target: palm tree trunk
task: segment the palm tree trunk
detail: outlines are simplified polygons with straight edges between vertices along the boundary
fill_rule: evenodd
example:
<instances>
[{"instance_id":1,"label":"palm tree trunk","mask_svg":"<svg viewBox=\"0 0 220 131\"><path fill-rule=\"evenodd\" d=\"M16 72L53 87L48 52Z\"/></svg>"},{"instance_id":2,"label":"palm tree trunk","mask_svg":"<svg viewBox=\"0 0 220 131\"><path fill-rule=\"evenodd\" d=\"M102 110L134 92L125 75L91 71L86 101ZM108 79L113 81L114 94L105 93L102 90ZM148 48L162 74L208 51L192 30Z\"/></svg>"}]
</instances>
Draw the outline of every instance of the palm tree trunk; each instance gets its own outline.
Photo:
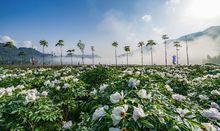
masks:
<instances>
[{"instance_id":1,"label":"palm tree trunk","mask_svg":"<svg viewBox=\"0 0 220 131\"><path fill-rule=\"evenodd\" d=\"M178 48L176 48L177 60L177 66L179 62L178 61L179 57L178 56Z\"/></svg>"},{"instance_id":2,"label":"palm tree trunk","mask_svg":"<svg viewBox=\"0 0 220 131\"><path fill-rule=\"evenodd\" d=\"M94 66L94 52L92 52L92 63Z\"/></svg>"},{"instance_id":3,"label":"palm tree trunk","mask_svg":"<svg viewBox=\"0 0 220 131\"><path fill-rule=\"evenodd\" d=\"M188 47L187 36L185 36L186 42L186 49L187 61L187 65L189 65L189 60Z\"/></svg>"},{"instance_id":4,"label":"palm tree trunk","mask_svg":"<svg viewBox=\"0 0 220 131\"><path fill-rule=\"evenodd\" d=\"M62 65L62 45L61 47L61 67Z\"/></svg>"},{"instance_id":5,"label":"palm tree trunk","mask_svg":"<svg viewBox=\"0 0 220 131\"><path fill-rule=\"evenodd\" d=\"M143 47L141 45L141 64L143 67Z\"/></svg>"},{"instance_id":6,"label":"palm tree trunk","mask_svg":"<svg viewBox=\"0 0 220 131\"><path fill-rule=\"evenodd\" d=\"M128 52L127 54L127 67L128 65Z\"/></svg>"},{"instance_id":7,"label":"palm tree trunk","mask_svg":"<svg viewBox=\"0 0 220 131\"><path fill-rule=\"evenodd\" d=\"M152 46L151 49L151 65L153 65L153 55Z\"/></svg>"},{"instance_id":8,"label":"palm tree trunk","mask_svg":"<svg viewBox=\"0 0 220 131\"><path fill-rule=\"evenodd\" d=\"M116 68L117 66L117 50L115 46L115 56Z\"/></svg>"},{"instance_id":9,"label":"palm tree trunk","mask_svg":"<svg viewBox=\"0 0 220 131\"><path fill-rule=\"evenodd\" d=\"M44 45L43 47L43 67L44 65Z\"/></svg>"},{"instance_id":10,"label":"palm tree trunk","mask_svg":"<svg viewBox=\"0 0 220 131\"><path fill-rule=\"evenodd\" d=\"M167 45L165 40L165 66L167 66Z\"/></svg>"},{"instance_id":11,"label":"palm tree trunk","mask_svg":"<svg viewBox=\"0 0 220 131\"><path fill-rule=\"evenodd\" d=\"M84 51L82 51L82 65L84 65Z\"/></svg>"},{"instance_id":12,"label":"palm tree trunk","mask_svg":"<svg viewBox=\"0 0 220 131\"><path fill-rule=\"evenodd\" d=\"M72 53L71 56L71 65L73 65L72 57Z\"/></svg>"}]
</instances>

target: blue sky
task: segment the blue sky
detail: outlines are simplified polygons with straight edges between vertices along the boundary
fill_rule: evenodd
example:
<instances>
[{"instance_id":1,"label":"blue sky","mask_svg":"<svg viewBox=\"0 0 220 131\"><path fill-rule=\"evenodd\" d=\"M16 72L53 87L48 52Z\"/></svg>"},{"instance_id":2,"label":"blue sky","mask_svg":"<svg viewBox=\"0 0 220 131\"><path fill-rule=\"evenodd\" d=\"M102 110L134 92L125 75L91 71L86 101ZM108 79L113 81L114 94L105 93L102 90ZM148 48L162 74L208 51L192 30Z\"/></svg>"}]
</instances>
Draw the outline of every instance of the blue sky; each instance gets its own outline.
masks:
<instances>
[{"instance_id":1,"label":"blue sky","mask_svg":"<svg viewBox=\"0 0 220 131\"><path fill-rule=\"evenodd\" d=\"M10 39L14 40L17 46L29 46L32 44L39 50L41 50L38 42L42 39L48 40L50 46L47 50L47 52L55 51L57 54L59 50L54 45L59 39L63 39L65 41L65 45L64 49L76 48L76 43L80 38L86 45L86 51L89 52L91 44L95 46L98 53L109 58L112 54L111 41L118 41L121 47L118 49L122 51L124 45L130 45L134 51L137 47L138 41L146 41L152 38L161 44L161 34L167 34L173 39L186 34L199 31L220 23L220 10L218 6L220 4L219 0L0 0L0 41L4 41ZM78 49L75 53L79 53Z\"/></svg>"}]
</instances>

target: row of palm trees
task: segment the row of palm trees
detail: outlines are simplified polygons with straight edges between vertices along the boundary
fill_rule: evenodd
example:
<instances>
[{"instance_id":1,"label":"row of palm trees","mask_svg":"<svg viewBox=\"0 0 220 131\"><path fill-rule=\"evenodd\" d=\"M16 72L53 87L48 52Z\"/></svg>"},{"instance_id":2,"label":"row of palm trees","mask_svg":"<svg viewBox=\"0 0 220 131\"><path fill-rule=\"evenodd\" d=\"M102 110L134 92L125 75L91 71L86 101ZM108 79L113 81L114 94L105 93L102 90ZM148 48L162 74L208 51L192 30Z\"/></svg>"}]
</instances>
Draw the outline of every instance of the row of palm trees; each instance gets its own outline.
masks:
<instances>
[{"instance_id":1,"label":"row of palm trees","mask_svg":"<svg viewBox=\"0 0 220 131\"><path fill-rule=\"evenodd\" d=\"M143 67L143 50L144 46L149 47L150 47L151 61L151 65L154 65L153 54L153 45L154 47L157 43L153 40L148 40L146 44L144 43L146 42L142 41L138 43L138 47L140 48L141 54L141 64ZM167 35L162 35L162 40L164 40L165 49L164 51L165 55L164 55L165 60L165 64L166 66L168 65L167 54L167 46L169 38ZM176 54L177 62L176 60L177 64L176 62L177 66L179 63L179 51L180 49L178 48L182 47L179 41L174 41L173 44L175 45L173 45L176 49ZM115 63L117 67L117 57L118 59L117 53L118 41L117 43L116 41L112 43L112 45L115 49ZM124 46L124 51L126 52L126 56L127 66L128 64L128 56L130 52L131 51L130 46ZM189 58L188 47L187 36L185 36L186 45L187 65L189 65Z\"/></svg>"},{"instance_id":2,"label":"row of palm trees","mask_svg":"<svg viewBox=\"0 0 220 131\"><path fill-rule=\"evenodd\" d=\"M82 64L84 65L84 53L85 45L80 39L79 42L78 41L77 46L80 50L82 54L81 56L82 60ZM60 48L60 64L63 65L62 56L63 58L62 48L64 45L64 40L58 40L58 41L55 45L55 46L59 46ZM42 47L43 54L42 59L43 57L42 63L44 67L45 64L45 58L44 51L45 47L48 47L48 42L45 40L40 40L40 42L39 42ZM70 49L66 51L68 56L72 57L71 58L71 64L72 66L73 62L72 58L74 54L75 50L76 49ZM92 56L92 62L93 66L95 64L94 59L95 55L94 51L95 53L95 47L93 46L91 46Z\"/></svg>"},{"instance_id":3,"label":"row of palm trees","mask_svg":"<svg viewBox=\"0 0 220 131\"><path fill-rule=\"evenodd\" d=\"M151 65L153 65L153 46L157 44L154 40L148 40L147 44L146 45L148 47L150 47L151 55ZM138 43L138 46L141 50L141 64L143 67L143 49L145 45L145 42L143 41L142 41ZM130 52L131 51L130 46L125 46L124 49L125 53L126 51L126 56L127 64L128 66L128 56ZM117 43L116 41L112 43L112 46L115 47L115 55L116 67L117 65L117 50L116 50L118 46L118 41Z\"/></svg>"},{"instance_id":4,"label":"row of palm trees","mask_svg":"<svg viewBox=\"0 0 220 131\"><path fill-rule=\"evenodd\" d=\"M144 49L145 46L150 48L151 61L151 65L154 65L153 52L153 45L154 47L157 43L153 40L148 40L146 44L144 41L138 42L138 47L140 48L141 54L141 63L142 67L144 63L143 53ZM60 64L63 65L63 59L62 61L63 53L64 40L58 40L58 41L55 45L57 48L59 45L60 49ZM169 38L167 35L163 35L162 38L163 41L164 39L165 51L164 49L165 57L165 63L166 67L168 65L167 58L167 46ZM42 54L43 63L42 61L43 67L45 64L45 47L48 47L48 42L45 40L40 40L40 42L39 42L42 47L43 55ZM77 46L81 52L82 53L81 57L82 61L82 64L84 64L84 53L85 45L80 39L77 44ZM182 47L179 41L174 41L174 47L176 48L177 66L179 63L179 53L180 47ZM118 61L117 48L119 44L116 41L112 43L113 48L114 46L115 52L115 63L116 67L118 65ZM126 56L127 66L128 64L128 57L131 50L130 46L126 45L125 47L124 45L124 51L126 52ZM71 58L71 66L73 63L73 59L72 61L73 54L74 56L75 49L70 49L66 51L68 56L72 57ZM92 56L92 62L93 66L95 64L94 60L95 54L95 47L93 46L91 46ZM185 37L186 43L186 49L187 61L187 65L189 65L188 45L187 38L187 37ZM5 47L13 48L13 42L11 41L5 43ZM22 52L18 55L22 57L25 55L24 52Z\"/></svg>"}]
</instances>

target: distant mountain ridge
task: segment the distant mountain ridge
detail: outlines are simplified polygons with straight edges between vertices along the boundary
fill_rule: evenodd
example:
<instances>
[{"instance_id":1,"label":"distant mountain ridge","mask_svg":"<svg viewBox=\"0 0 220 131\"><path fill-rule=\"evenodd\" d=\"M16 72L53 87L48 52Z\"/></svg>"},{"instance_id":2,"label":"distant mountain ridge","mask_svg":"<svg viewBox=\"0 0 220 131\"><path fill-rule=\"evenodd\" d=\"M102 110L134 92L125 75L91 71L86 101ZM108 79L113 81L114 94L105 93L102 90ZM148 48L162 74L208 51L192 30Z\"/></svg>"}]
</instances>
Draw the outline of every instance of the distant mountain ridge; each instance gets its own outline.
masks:
<instances>
[{"instance_id":1,"label":"distant mountain ridge","mask_svg":"<svg viewBox=\"0 0 220 131\"><path fill-rule=\"evenodd\" d=\"M219 41L220 39L220 26L214 26L210 27L207 29L203 31L190 34L182 36L176 40L185 41L186 36L188 41L193 41L199 38L205 37L206 36L212 38L214 40L215 40Z\"/></svg>"},{"instance_id":2,"label":"distant mountain ridge","mask_svg":"<svg viewBox=\"0 0 220 131\"><path fill-rule=\"evenodd\" d=\"M4 43L0 43L0 62L4 64L4 63L8 63L9 61L14 62L11 64L15 63L19 63L21 61L21 57L20 57L17 55L21 52L24 52L25 54L23 58L24 62L30 62L28 61L32 58L32 54L36 60L37 59L38 59L42 57L43 53L40 52L32 48L30 48L22 47L18 48L15 46L14 45L10 48L3 46L5 45ZM45 56L50 56L50 54L45 54Z\"/></svg>"}]
</instances>

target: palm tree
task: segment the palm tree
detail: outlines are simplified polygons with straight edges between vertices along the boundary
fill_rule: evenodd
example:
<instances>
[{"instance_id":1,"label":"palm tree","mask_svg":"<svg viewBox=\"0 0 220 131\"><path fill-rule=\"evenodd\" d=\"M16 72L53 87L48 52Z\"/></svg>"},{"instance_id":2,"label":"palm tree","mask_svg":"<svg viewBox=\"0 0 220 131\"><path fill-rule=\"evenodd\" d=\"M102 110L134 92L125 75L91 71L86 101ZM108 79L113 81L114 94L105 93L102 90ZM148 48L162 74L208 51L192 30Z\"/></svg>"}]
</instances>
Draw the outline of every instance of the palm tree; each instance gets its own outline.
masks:
<instances>
[{"instance_id":1,"label":"palm tree","mask_svg":"<svg viewBox=\"0 0 220 131\"><path fill-rule=\"evenodd\" d=\"M185 36L186 44L186 50L187 60L187 64L189 67L189 58L188 47L188 43L187 36Z\"/></svg>"},{"instance_id":2,"label":"palm tree","mask_svg":"<svg viewBox=\"0 0 220 131\"><path fill-rule=\"evenodd\" d=\"M84 54L85 44L81 42L81 40L79 40L79 43L78 41L77 45L80 50L82 54L82 63L84 66Z\"/></svg>"},{"instance_id":3,"label":"palm tree","mask_svg":"<svg viewBox=\"0 0 220 131\"><path fill-rule=\"evenodd\" d=\"M143 41L138 43L138 47L142 48L141 49L141 63L143 67L143 47L145 44Z\"/></svg>"},{"instance_id":4,"label":"palm tree","mask_svg":"<svg viewBox=\"0 0 220 131\"><path fill-rule=\"evenodd\" d=\"M174 43L174 47L176 47L176 51L177 59L177 66L179 63L179 56L178 55L179 47L181 47L180 42L179 41L175 41Z\"/></svg>"},{"instance_id":5,"label":"palm tree","mask_svg":"<svg viewBox=\"0 0 220 131\"><path fill-rule=\"evenodd\" d=\"M151 54L151 64L152 66L154 62L153 61L153 51L152 47L158 43L154 42L154 40L148 40L147 45L145 46L150 46Z\"/></svg>"},{"instance_id":6,"label":"palm tree","mask_svg":"<svg viewBox=\"0 0 220 131\"><path fill-rule=\"evenodd\" d=\"M40 42L39 42L42 47L43 51L43 67L45 63L44 62L44 48L47 47L48 47L48 42L45 40L40 40Z\"/></svg>"},{"instance_id":7,"label":"palm tree","mask_svg":"<svg viewBox=\"0 0 220 131\"><path fill-rule=\"evenodd\" d=\"M59 40L55 46L60 46L60 49L61 53L60 51L61 55L61 60L60 58L61 62L61 67L62 65L62 46L64 46L64 41L63 40Z\"/></svg>"},{"instance_id":8,"label":"palm tree","mask_svg":"<svg viewBox=\"0 0 220 131\"><path fill-rule=\"evenodd\" d=\"M25 57L26 53L22 51L21 51L18 53L19 58L20 56L21 58L21 65L23 66L24 55Z\"/></svg>"},{"instance_id":9,"label":"palm tree","mask_svg":"<svg viewBox=\"0 0 220 131\"><path fill-rule=\"evenodd\" d=\"M12 48L14 43L12 42L14 41L9 41L5 43L4 47L9 48L7 49L11 49ZM8 63L12 64L12 62L10 62L11 57L11 53L9 53Z\"/></svg>"},{"instance_id":10,"label":"palm tree","mask_svg":"<svg viewBox=\"0 0 220 131\"><path fill-rule=\"evenodd\" d=\"M167 41L169 38L166 34L162 36L163 41L164 39L165 49L165 64L167 67Z\"/></svg>"},{"instance_id":11,"label":"palm tree","mask_svg":"<svg viewBox=\"0 0 220 131\"><path fill-rule=\"evenodd\" d=\"M67 50L68 55L67 53L67 55L71 56L71 65L73 65L72 57L75 51L75 49L69 49L71 50Z\"/></svg>"},{"instance_id":12,"label":"palm tree","mask_svg":"<svg viewBox=\"0 0 220 131\"><path fill-rule=\"evenodd\" d=\"M94 66L94 53L95 49L94 46L91 46L92 56L92 63Z\"/></svg>"},{"instance_id":13,"label":"palm tree","mask_svg":"<svg viewBox=\"0 0 220 131\"><path fill-rule=\"evenodd\" d=\"M117 66L117 53L118 41L117 43L116 41L112 43L112 46L115 47L115 56L116 68Z\"/></svg>"},{"instance_id":14,"label":"palm tree","mask_svg":"<svg viewBox=\"0 0 220 131\"><path fill-rule=\"evenodd\" d=\"M130 51L130 46L125 46L124 49L126 53L127 61L127 67L128 65L128 55Z\"/></svg>"}]
</instances>

